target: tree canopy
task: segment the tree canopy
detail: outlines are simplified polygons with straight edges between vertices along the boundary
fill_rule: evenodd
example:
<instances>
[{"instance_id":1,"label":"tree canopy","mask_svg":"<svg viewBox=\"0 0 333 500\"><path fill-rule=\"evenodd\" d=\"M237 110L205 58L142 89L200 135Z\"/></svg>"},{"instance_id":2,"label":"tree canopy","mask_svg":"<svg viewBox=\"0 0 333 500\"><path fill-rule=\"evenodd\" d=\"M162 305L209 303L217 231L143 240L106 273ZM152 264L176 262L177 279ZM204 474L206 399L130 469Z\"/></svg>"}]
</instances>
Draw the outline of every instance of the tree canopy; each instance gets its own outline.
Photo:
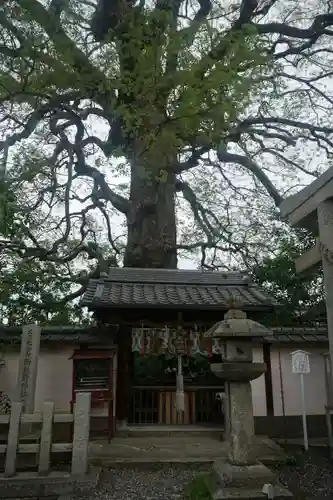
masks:
<instances>
[{"instance_id":1,"label":"tree canopy","mask_svg":"<svg viewBox=\"0 0 333 500\"><path fill-rule=\"evenodd\" d=\"M57 310L81 295L89 278L114 265L145 267L176 267L179 258L189 257L205 268L249 268L278 246L284 229L275 209L290 191L313 179L331 164L333 150L332 67L333 4L323 0L244 0L234 2L223 0L9 0L0 4L0 114L1 196L0 242L1 288L11 309L29 308L57 319Z\"/></svg>"},{"instance_id":2,"label":"tree canopy","mask_svg":"<svg viewBox=\"0 0 333 500\"><path fill-rule=\"evenodd\" d=\"M317 268L310 269L300 275L296 273L295 259L315 245L315 239L305 232L299 230L281 238L280 246L273 256L263 258L262 262L253 269L254 280L276 298L280 305L276 310L274 317L270 316L269 320L270 324L274 323L279 326L296 326L301 324L314 327L315 323L326 323L326 308L322 270Z\"/></svg>"}]
</instances>

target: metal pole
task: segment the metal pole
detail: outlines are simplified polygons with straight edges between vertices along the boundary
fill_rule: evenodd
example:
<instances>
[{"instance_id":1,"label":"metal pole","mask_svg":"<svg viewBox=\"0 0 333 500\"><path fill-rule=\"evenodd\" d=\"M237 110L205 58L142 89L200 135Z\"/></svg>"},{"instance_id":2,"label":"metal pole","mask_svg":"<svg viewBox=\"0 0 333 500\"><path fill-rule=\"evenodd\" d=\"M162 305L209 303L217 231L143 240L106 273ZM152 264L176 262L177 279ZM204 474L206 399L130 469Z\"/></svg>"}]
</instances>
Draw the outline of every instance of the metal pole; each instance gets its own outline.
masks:
<instances>
[{"instance_id":1,"label":"metal pole","mask_svg":"<svg viewBox=\"0 0 333 500\"><path fill-rule=\"evenodd\" d=\"M309 445L308 447L308 442L307 423L306 418L305 397L304 380L304 376L301 372L300 377L300 386L301 394L302 414L303 427L304 445L305 451L308 451Z\"/></svg>"}]
</instances>

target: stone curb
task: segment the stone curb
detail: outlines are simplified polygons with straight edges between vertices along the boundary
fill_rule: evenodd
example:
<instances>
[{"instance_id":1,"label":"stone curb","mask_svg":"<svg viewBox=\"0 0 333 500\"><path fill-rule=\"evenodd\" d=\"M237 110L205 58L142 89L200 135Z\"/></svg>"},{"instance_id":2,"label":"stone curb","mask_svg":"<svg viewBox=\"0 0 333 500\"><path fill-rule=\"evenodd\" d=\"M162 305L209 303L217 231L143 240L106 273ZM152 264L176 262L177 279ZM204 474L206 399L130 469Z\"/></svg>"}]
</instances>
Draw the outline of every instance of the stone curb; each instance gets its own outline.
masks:
<instances>
[{"instance_id":1,"label":"stone curb","mask_svg":"<svg viewBox=\"0 0 333 500\"><path fill-rule=\"evenodd\" d=\"M0 476L0 496L1 500L17 498L32 498L55 497L71 495L79 492L84 494L88 493L97 486L100 475L100 468L91 468L85 476L74 476L68 473L53 472L46 476L42 477L34 473L23 473L13 477L8 477Z\"/></svg>"}]
</instances>

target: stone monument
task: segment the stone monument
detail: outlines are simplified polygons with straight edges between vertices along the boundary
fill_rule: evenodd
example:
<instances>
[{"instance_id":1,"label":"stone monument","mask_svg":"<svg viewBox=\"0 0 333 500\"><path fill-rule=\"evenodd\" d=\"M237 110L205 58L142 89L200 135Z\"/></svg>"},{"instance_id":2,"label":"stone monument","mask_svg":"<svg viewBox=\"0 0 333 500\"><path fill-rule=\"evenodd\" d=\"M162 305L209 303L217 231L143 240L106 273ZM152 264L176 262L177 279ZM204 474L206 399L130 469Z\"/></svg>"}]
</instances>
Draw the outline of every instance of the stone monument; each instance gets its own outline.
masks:
<instances>
[{"instance_id":1,"label":"stone monument","mask_svg":"<svg viewBox=\"0 0 333 500\"><path fill-rule=\"evenodd\" d=\"M35 405L35 398L40 344L41 328L36 325L25 325L22 329L21 347L17 382L15 394L14 398L14 402L22 402L23 406L22 409L23 413L34 413ZM32 440L33 443L37 438L33 433L34 430L31 424L26 424L21 426L21 439L28 442Z\"/></svg>"},{"instance_id":2,"label":"stone monument","mask_svg":"<svg viewBox=\"0 0 333 500\"><path fill-rule=\"evenodd\" d=\"M237 309L230 309L225 315L224 320L216 324L205 334L205 338L218 338L223 345L221 363L212 364L211 368L215 375L225 380L227 385L228 403L228 413L225 417L228 423L228 455L226 459L217 460L214 464L214 470L219 486L213 498L219 500L236 498L256 500L267 498L267 488L274 493L274 497L279 499L292 498L291 493L280 485L271 471L257 460L254 450L254 424L252 398L251 381L257 378L265 372L266 368L265 363L253 363L252 338L266 336L272 333L262 325L247 318L246 313Z\"/></svg>"},{"instance_id":3,"label":"stone monument","mask_svg":"<svg viewBox=\"0 0 333 500\"><path fill-rule=\"evenodd\" d=\"M41 328L36 325L23 326L22 332L21 347L17 384L16 389L15 400L23 403L23 413L33 413L34 411L36 386L40 344Z\"/></svg>"}]
</instances>

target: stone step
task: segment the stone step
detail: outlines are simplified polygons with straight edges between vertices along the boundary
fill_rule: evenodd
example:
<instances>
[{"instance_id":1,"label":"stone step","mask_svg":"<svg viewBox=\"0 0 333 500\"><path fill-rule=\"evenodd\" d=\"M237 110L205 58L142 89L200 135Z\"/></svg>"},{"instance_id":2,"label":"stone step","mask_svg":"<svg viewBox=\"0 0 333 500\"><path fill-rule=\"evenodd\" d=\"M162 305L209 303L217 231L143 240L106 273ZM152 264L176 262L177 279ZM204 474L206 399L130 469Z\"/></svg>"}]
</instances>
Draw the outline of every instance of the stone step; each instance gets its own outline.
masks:
<instances>
[{"instance_id":1,"label":"stone step","mask_svg":"<svg viewBox=\"0 0 333 500\"><path fill-rule=\"evenodd\" d=\"M129 426L128 428L119 430L116 432L117 437L201 437L199 436L208 437L213 437L217 439L223 439L224 432L222 428L217 428L194 426L162 426L156 425L154 426Z\"/></svg>"}]
</instances>

